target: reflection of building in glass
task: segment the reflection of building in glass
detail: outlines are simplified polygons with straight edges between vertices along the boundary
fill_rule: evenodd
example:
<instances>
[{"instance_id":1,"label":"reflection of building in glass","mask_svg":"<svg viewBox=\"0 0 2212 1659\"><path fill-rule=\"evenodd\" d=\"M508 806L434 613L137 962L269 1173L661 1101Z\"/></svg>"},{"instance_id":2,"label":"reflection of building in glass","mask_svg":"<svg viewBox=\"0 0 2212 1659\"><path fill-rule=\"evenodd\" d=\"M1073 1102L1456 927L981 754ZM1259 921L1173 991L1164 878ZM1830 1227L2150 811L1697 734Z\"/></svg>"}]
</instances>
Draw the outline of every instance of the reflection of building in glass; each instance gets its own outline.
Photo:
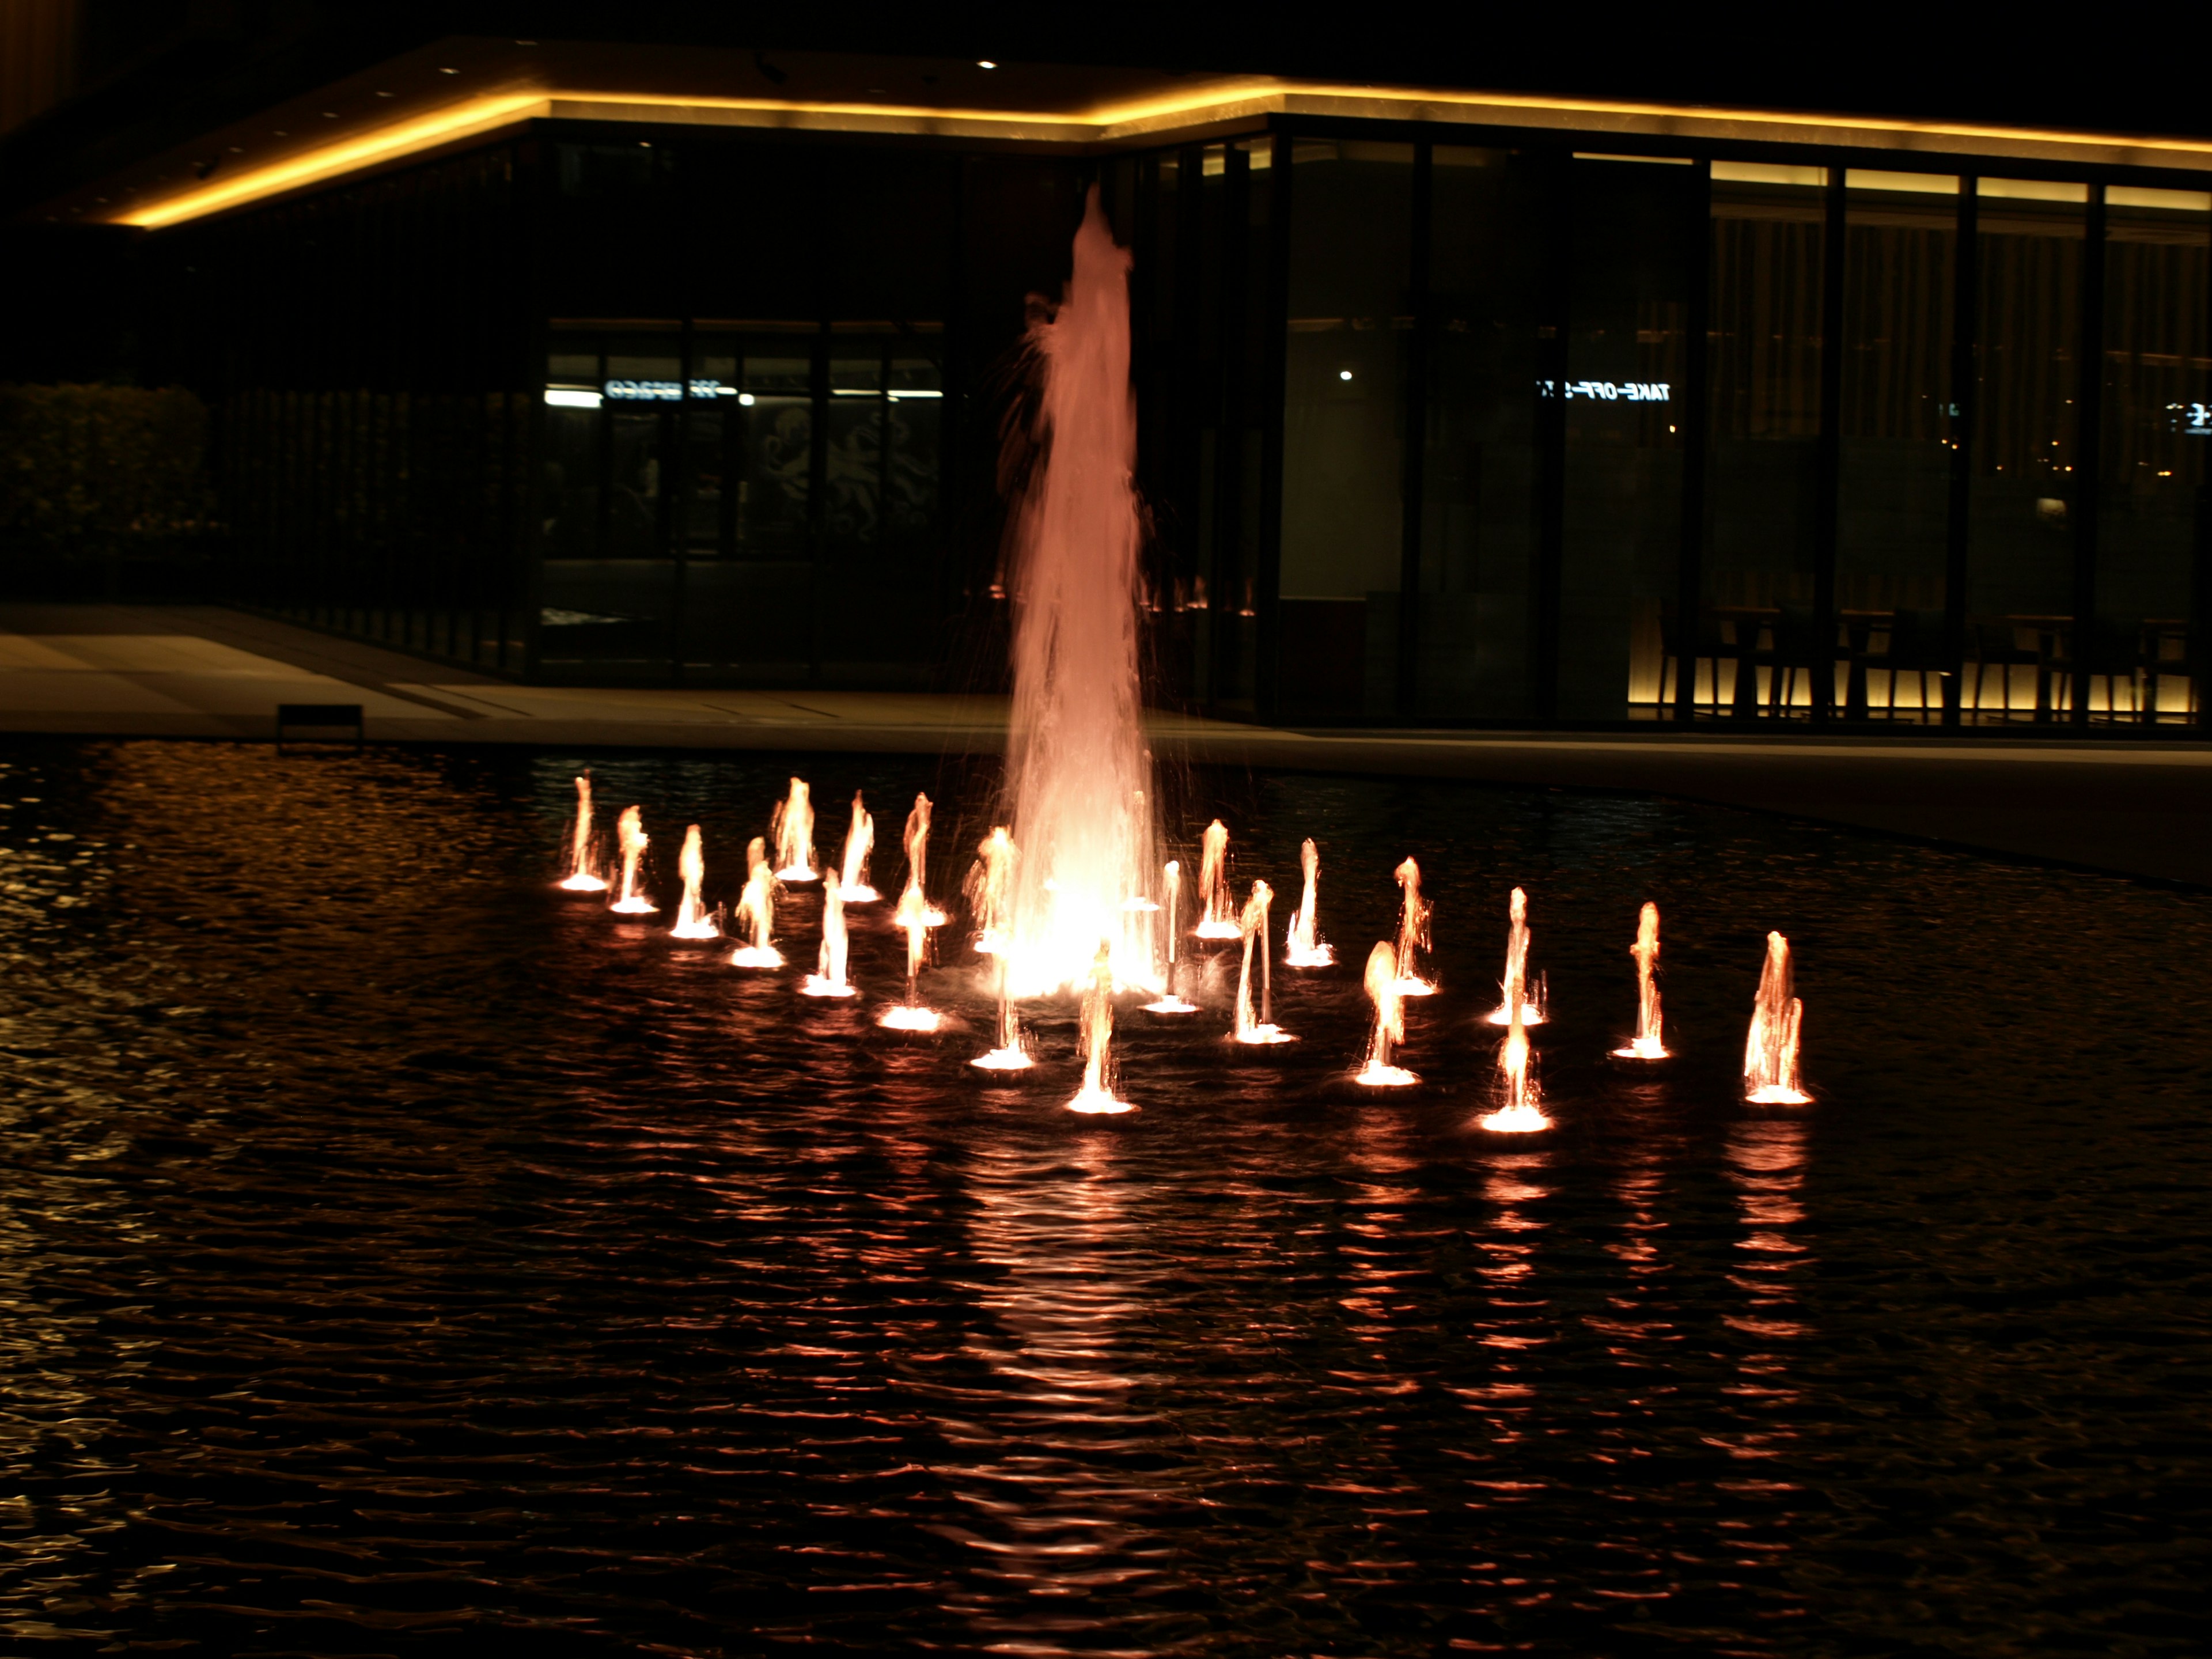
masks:
<instances>
[{"instance_id":1,"label":"reflection of building in glass","mask_svg":"<svg viewBox=\"0 0 2212 1659\"><path fill-rule=\"evenodd\" d=\"M1215 711L1306 721L2186 720L2205 671L2206 458L2212 447L2212 197L2200 155L2180 143L1670 109L1592 113L1572 104L1125 76L1126 125L1082 75L1048 65L939 68L894 96L827 56L765 81L747 54L632 52L617 99L599 49L486 44L402 114L428 136L411 149L307 88L333 127L199 173L149 156L52 204L146 227L148 376L189 384L218 408L225 506L252 592L285 614L430 653L538 679L932 687L988 678L1004 648L1000 460L1030 297L1056 295L1083 192L1094 179L1133 264L1134 358L1158 695ZM526 84L602 88L584 94L464 92Z\"/></svg>"}]
</instances>

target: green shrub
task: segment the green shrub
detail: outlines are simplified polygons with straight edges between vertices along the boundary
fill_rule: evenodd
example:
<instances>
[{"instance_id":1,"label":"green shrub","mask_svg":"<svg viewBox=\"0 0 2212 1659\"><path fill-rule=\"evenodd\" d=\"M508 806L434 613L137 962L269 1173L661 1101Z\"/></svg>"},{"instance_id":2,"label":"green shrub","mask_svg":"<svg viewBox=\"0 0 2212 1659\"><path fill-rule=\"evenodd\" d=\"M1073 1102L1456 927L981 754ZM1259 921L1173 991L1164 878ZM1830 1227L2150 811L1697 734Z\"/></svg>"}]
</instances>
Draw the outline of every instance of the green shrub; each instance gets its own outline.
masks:
<instances>
[{"instance_id":1,"label":"green shrub","mask_svg":"<svg viewBox=\"0 0 2212 1659\"><path fill-rule=\"evenodd\" d=\"M118 559L198 556L213 522L213 500L205 467L209 424L206 408L188 391L98 385L0 386L0 578L12 586L44 586L71 572L114 565Z\"/></svg>"}]
</instances>

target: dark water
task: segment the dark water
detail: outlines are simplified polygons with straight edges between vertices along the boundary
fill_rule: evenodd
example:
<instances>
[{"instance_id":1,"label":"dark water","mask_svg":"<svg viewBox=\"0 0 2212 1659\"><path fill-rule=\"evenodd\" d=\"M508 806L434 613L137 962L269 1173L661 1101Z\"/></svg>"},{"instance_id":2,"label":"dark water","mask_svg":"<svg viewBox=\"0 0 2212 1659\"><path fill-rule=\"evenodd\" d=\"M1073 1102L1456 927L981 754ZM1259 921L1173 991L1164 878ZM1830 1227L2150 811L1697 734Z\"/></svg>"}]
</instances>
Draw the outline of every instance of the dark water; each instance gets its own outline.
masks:
<instances>
[{"instance_id":1,"label":"dark water","mask_svg":"<svg viewBox=\"0 0 2212 1659\"><path fill-rule=\"evenodd\" d=\"M0 751L0 1059L7 1072L0 1218L0 1651L322 1653L2111 1654L2202 1652L2208 1560L2212 899L1664 804L1304 778L1194 779L1186 805L1218 803L1254 874L1294 891L1297 837L1322 840L1324 927L1352 966L1277 982L1296 1048L1256 1056L1218 1042L1223 1018L1124 1023L1125 1121L1073 1120L1070 1014L1041 1021L1049 1065L1006 1087L965 1068L984 1022L961 972L931 983L974 1027L917 1039L550 890L573 769L565 760L418 752L278 758L264 747L15 742ZM1361 1040L1355 964L1389 926L1392 862L1413 851L1431 873L1446 994L1411 1008L1410 1095L1364 1098L1341 1082ZM1555 1133L1531 1145L1476 1133L1493 1033L1480 1027L1512 882L1527 885L1556 1020L1537 1034ZM722 898L786 767L645 757L599 763L603 801L644 803L665 884L684 819L703 823ZM1814 1108L1783 1114L1738 1105L1734 1070L1767 927L1797 945ZM1632 1017L1635 908L1661 902L1673 1071L1652 1082L1600 1060ZM834 841L852 787L867 787L890 844L907 798L964 782L926 763L847 757L805 762ZM887 994L897 947L880 915L856 930L855 976ZM811 897L787 907L794 961L812 953ZM945 805L938 863L980 831Z\"/></svg>"}]
</instances>

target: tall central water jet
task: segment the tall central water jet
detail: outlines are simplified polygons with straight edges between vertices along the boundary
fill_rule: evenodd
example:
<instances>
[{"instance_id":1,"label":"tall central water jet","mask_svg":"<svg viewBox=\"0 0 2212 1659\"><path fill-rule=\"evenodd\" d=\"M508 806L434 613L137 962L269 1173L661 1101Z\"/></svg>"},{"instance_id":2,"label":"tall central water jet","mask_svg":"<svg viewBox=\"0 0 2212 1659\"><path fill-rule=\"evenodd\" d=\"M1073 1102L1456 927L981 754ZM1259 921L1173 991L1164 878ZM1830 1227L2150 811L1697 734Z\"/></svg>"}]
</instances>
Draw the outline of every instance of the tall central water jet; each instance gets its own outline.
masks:
<instances>
[{"instance_id":1,"label":"tall central water jet","mask_svg":"<svg viewBox=\"0 0 2212 1659\"><path fill-rule=\"evenodd\" d=\"M1139 517L1133 483L1137 423L1129 374L1128 252L1115 242L1094 185L1073 244L1072 273L1059 306L1031 325L1026 346L1042 386L1031 428L1012 438L1034 446L1037 459L1015 509L1009 588L1013 616L1013 696L1007 767L1013 837L1024 850L1014 890L1012 972L1016 993L1028 994L1091 981L1098 943L1104 939L1114 979L1125 985L1157 982L1150 947L1152 912L1124 905L1145 894L1155 857L1151 760L1143 732L1139 666Z\"/></svg>"}]
</instances>

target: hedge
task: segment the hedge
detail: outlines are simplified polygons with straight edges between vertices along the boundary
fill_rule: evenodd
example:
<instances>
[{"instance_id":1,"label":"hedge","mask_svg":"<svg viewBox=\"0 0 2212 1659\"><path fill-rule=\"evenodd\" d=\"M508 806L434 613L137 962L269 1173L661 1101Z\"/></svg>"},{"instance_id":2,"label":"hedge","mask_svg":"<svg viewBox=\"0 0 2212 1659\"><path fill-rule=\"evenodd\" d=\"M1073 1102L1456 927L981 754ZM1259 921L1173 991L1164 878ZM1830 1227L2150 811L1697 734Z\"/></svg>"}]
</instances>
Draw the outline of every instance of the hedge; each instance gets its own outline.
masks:
<instances>
[{"instance_id":1,"label":"hedge","mask_svg":"<svg viewBox=\"0 0 2212 1659\"><path fill-rule=\"evenodd\" d=\"M45 586L39 579L151 556L199 556L214 520L214 499L205 469L209 423L206 408L189 391L100 385L0 386L0 567L10 586Z\"/></svg>"}]
</instances>

